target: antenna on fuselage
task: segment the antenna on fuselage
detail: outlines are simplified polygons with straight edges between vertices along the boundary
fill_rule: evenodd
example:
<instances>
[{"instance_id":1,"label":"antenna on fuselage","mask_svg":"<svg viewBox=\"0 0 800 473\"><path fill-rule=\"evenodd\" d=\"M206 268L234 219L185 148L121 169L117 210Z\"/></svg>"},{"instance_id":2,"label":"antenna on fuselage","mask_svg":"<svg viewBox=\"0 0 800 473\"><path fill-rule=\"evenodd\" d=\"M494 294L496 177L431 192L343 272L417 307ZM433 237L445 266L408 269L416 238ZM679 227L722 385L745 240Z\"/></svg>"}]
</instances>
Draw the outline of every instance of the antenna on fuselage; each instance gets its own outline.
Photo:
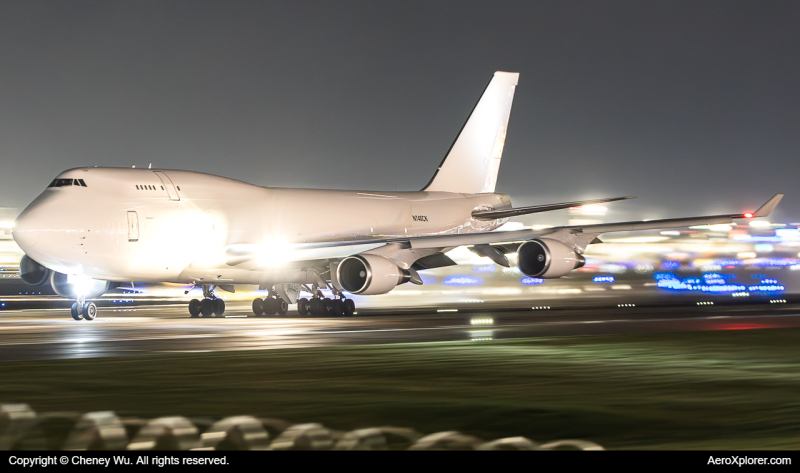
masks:
<instances>
[{"instance_id":1,"label":"antenna on fuselage","mask_svg":"<svg viewBox=\"0 0 800 473\"><path fill-rule=\"evenodd\" d=\"M150 163L148 167L148 169L151 169L152 165L152 163Z\"/></svg>"}]
</instances>

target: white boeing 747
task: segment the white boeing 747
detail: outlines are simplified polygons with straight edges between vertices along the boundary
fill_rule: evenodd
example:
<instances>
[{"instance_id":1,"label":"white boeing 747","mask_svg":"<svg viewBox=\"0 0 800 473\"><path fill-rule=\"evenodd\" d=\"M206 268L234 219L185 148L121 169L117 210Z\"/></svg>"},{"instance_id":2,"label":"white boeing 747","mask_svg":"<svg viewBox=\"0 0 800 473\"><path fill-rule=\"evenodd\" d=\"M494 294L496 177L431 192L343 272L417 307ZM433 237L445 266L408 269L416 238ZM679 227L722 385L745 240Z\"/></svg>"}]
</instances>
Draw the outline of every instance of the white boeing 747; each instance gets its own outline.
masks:
<instances>
[{"instance_id":1,"label":"white boeing 747","mask_svg":"<svg viewBox=\"0 0 800 473\"><path fill-rule=\"evenodd\" d=\"M445 253L462 245L500 265L509 266L508 254L515 253L521 273L538 278L559 278L584 265L583 251L603 233L715 224L768 215L783 197L779 193L752 213L494 232L510 217L630 198L622 197L513 208L508 195L494 192L510 113L519 73L496 72L430 182L421 191L399 192L295 189L266 187L193 171L90 167L76 168L61 173L16 219L12 235L25 254L19 266L22 280L35 285L50 284L57 294L77 300L72 306L72 318L93 320L98 312L92 300L110 289L111 283L140 282L167 282L189 284L202 289L203 298L189 301L190 316L222 316L226 305L214 289L232 292L237 284L259 285L269 296L252 301L255 315L285 314L295 302L300 315L352 315L356 306L345 294L381 295L404 283L423 284L418 271L456 264ZM335 298L324 299L322 288L330 289ZM311 219L303 216L309 208L316 209Z\"/></svg>"}]
</instances>

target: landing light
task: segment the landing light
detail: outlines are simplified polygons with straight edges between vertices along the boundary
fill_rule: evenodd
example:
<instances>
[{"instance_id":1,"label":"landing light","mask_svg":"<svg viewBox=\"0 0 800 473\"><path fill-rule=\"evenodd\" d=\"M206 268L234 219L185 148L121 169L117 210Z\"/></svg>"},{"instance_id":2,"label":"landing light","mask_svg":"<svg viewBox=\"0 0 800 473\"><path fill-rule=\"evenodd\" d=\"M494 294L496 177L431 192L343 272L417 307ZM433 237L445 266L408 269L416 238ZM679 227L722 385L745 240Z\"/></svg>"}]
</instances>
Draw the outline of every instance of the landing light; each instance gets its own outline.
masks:
<instances>
[{"instance_id":1,"label":"landing light","mask_svg":"<svg viewBox=\"0 0 800 473\"><path fill-rule=\"evenodd\" d=\"M90 290L92 285L92 279L85 275L80 274L76 275L67 275L67 283L72 284L74 288L76 296L81 297L85 296Z\"/></svg>"},{"instance_id":2,"label":"landing light","mask_svg":"<svg viewBox=\"0 0 800 473\"><path fill-rule=\"evenodd\" d=\"M744 218L753 218L753 213L747 212L743 214Z\"/></svg>"},{"instance_id":3,"label":"landing light","mask_svg":"<svg viewBox=\"0 0 800 473\"><path fill-rule=\"evenodd\" d=\"M292 260L294 251L292 247L284 242L280 241L269 241L262 244L257 256L257 261L264 266L280 266Z\"/></svg>"}]
</instances>

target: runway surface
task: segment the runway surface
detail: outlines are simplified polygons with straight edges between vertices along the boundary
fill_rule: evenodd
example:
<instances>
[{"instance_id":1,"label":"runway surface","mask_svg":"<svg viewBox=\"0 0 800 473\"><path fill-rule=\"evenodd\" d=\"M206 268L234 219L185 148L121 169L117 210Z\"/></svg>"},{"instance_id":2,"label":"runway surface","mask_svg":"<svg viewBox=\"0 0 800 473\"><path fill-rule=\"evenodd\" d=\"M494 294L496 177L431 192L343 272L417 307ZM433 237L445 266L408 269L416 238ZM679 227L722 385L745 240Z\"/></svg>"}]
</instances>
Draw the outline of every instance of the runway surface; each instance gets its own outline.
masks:
<instances>
[{"instance_id":1,"label":"runway surface","mask_svg":"<svg viewBox=\"0 0 800 473\"><path fill-rule=\"evenodd\" d=\"M780 304L662 308L633 308L561 310L492 310L467 314L458 312L360 316L345 318L253 317L245 305L229 307L225 318L189 318L183 306L152 306L113 311L106 308L95 321L73 321L66 309L5 311L0 313L0 361L118 356L166 353L254 350L341 345L467 341L481 342L493 339L618 334L641 334L662 332L800 327L800 306Z\"/></svg>"}]
</instances>

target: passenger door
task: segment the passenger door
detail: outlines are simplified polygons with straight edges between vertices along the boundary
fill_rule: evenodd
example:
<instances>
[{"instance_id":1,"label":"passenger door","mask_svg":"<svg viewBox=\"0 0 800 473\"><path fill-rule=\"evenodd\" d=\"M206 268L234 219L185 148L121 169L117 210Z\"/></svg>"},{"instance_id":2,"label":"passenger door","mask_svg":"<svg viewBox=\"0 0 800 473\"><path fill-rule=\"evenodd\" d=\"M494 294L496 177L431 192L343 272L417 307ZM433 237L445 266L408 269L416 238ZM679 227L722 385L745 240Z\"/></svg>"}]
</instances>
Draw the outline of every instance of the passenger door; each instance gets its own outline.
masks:
<instances>
[{"instance_id":1,"label":"passenger door","mask_svg":"<svg viewBox=\"0 0 800 473\"><path fill-rule=\"evenodd\" d=\"M136 211L127 211L128 231L128 241L133 242L138 241L139 237L139 228L138 215Z\"/></svg>"}]
</instances>

